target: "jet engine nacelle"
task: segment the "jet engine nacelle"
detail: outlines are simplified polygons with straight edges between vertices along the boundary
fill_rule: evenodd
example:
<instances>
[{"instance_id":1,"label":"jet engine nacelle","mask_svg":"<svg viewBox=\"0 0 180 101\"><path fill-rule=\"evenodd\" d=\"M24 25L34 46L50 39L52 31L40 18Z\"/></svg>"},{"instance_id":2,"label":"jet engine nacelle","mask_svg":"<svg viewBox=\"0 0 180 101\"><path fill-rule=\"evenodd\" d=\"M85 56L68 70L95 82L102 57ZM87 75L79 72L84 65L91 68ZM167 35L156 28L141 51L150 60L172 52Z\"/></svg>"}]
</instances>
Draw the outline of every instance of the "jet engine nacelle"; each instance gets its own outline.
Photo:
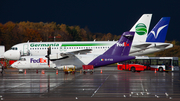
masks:
<instances>
[{"instance_id":1,"label":"jet engine nacelle","mask_svg":"<svg viewBox=\"0 0 180 101\"><path fill-rule=\"evenodd\" d=\"M5 52L4 55L5 60L6 59L15 60L19 60L21 56L20 52L17 50L9 50Z\"/></svg>"},{"instance_id":2,"label":"jet engine nacelle","mask_svg":"<svg viewBox=\"0 0 180 101\"><path fill-rule=\"evenodd\" d=\"M58 59L63 58L60 54L56 53L57 54L53 54L49 55L50 59L53 60L54 59Z\"/></svg>"}]
</instances>

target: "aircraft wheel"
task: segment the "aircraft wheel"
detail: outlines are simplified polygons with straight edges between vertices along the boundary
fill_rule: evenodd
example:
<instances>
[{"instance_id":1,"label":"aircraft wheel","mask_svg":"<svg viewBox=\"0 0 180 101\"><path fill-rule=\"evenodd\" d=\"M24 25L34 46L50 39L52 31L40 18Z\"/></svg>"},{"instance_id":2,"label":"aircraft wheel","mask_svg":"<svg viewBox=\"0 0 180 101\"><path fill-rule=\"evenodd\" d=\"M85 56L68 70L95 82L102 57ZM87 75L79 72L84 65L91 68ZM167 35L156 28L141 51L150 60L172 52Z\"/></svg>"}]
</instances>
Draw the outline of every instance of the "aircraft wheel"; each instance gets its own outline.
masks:
<instances>
[{"instance_id":1,"label":"aircraft wheel","mask_svg":"<svg viewBox=\"0 0 180 101\"><path fill-rule=\"evenodd\" d=\"M137 71L135 69L135 67L131 67L131 71L133 72Z\"/></svg>"},{"instance_id":2,"label":"aircraft wheel","mask_svg":"<svg viewBox=\"0 0 180 101\"><path fill-rule=\"evenodd\" d=\"M160 72L163 72L163 68L161 66L159 69Z\"/></svg>"},{"instance_id":3,"label":"aircraft wheel","mask_svg":"<svg viewBox=\"0 0 180 101\"><path fill-rule=\"evenodd\" d=\"M23 73L24 72L23 69L19 69L19 73Z\"/></svg>"}]
</instances>

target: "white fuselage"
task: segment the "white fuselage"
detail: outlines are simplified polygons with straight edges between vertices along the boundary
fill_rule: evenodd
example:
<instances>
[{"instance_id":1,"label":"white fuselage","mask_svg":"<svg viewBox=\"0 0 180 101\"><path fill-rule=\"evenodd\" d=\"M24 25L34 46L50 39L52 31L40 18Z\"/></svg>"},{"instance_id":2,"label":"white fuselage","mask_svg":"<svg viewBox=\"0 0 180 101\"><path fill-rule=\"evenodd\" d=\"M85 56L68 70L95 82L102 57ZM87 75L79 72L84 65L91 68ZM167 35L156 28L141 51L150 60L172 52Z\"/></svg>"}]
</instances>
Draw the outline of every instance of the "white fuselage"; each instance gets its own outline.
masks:
<instances>
[{"instance_id":1,"label":"white fuselage","mask_svg":"<svg viewBox=\"0 0 180 101\"><path fill-rule=\"evenodd\" d=\"M22 43L15 45L9 50L5 52L4 57L7 59L17 60L22 56L30 55L33 56L45 56L47 53L47 49L50 45L51 47L51 53L55 54L58 53L66 53L75 51L88 49L92 49L89 54L102 54L114 44L118 41L91 41L87 42L87 41L85 42L36 42ZM140 43L136 42L138 43L133 43L131 48L130 51L130 56L137 56L152 53L159 51L174 47L173 46L173 45L169 43L157 43L151 42L153 43L148 42L144 42ZM149 44L148 46L144 47L142 46L137 48L136 45L140 45L138 44ZM166 46L163 46L164 45Z\"/></svg>"},{"instance_id":2,"label":"white fuselage","mask_svg":"<svg viewBox=\"0 0 180 101\"><path fill-rule=\"evenodd\" d=\"M19 69L57 69L62 70L66 67L67 68L71 67L75 67L77 69L82 68L82 65L86 65L88 64L94 59L100 55L96 54L90 54L88 55L76 55L70 58L60 60L56 61L50 61L50 65L48 67L48 59L44 56L24 56L20 58L21 59L17 61L12 64L11 67Z\"/></svg>"}]
</instances>

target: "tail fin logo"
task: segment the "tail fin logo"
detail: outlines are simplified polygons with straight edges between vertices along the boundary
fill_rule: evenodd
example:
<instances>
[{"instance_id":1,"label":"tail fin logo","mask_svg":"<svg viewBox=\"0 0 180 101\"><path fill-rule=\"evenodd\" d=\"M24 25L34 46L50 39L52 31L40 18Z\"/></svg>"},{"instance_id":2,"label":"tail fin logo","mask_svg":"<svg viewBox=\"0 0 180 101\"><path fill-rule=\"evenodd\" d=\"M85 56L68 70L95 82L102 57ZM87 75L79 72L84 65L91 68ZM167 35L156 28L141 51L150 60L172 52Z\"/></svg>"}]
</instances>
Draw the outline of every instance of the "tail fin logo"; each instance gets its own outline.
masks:
<instances>
[{"instance_id":1,"label":"tail fin logo","mask_svg":"<svg viewBox=\"0 0 180 101\"><path fill-rule=\"evenodd\" d=\"M143 35L147 34L147 28L145 24L141 23L140 23L136 25L135 29L137 34L139 35Z\"/></svg>"},{"instance_id":2,"label":"tail fin logo","mask_svg":"<svg viewBox=\"0 0 180 101\"><path fill-rule=\"evenodd\" d=\"M119 47L125 47L129 46L129 43L123 42L122 44L118 43L115 44Z\"/></svg>"},{"instance_id":3,"label":"tail fin logo","mask_svg":"<svg viewBox=\"0 0 180 101\"><path fill-rule=\"evenodd\" d=\"M169 25L167 23L166 25L159 27L157 31L157 35L155 32L156 31L151 31L148 35L148 36L152 34L151 33L153 34L155 39L157 39L158 36L161 31L162 30L167 26Z\"/></svg>"}]
</instances>

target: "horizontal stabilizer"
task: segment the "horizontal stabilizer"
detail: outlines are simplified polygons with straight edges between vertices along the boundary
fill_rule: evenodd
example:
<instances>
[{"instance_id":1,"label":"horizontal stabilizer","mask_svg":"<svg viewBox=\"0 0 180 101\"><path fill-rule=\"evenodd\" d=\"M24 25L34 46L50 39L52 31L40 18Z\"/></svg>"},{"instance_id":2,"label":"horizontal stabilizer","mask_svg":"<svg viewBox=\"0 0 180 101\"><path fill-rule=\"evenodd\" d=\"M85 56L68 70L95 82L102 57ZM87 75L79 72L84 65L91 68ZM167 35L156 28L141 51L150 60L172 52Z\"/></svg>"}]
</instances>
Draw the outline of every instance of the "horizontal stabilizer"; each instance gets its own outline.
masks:
<instances>
[{"instance_id":1,"label":"horizontal stabilizer","mask_svg":"<svg viewBox=\"0 0 180 101\"><path fill-rule=\"evenodd\" d=\"M137 45L133 45L133 47L137 48L141 48L142 49L146 48L152 44L139 44Z\"/></svg>"},{"instance_id":2,"label":"horizontal stabilizer","mask_svg":"<svg viewBox=\"0 0 180 101\"><path fill-rule=\"evenodd\" d=\"M171 44L169 43L166 44L155 46L157 48L165 48L169 46Z\"/></svg>"}]
</instances>

